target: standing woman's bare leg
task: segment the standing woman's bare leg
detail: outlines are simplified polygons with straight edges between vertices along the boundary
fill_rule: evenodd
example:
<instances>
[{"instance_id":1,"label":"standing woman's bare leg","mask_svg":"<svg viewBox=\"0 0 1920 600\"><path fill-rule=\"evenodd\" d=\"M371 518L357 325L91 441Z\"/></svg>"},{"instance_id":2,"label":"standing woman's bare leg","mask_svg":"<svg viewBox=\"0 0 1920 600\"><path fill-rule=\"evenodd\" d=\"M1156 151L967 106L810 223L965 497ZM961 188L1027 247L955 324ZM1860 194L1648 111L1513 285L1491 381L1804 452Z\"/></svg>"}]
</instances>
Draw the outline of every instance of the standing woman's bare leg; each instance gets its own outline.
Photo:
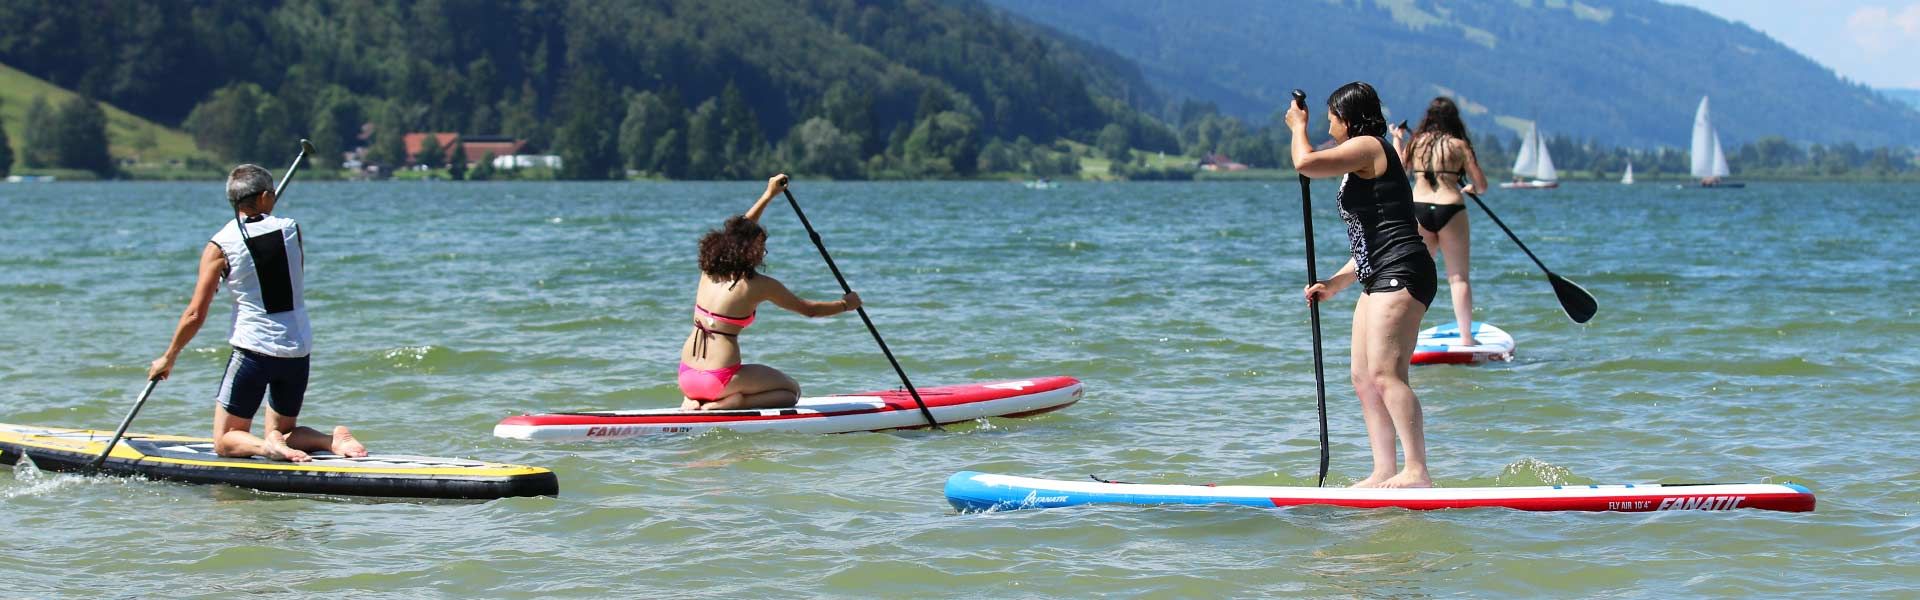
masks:
<instances>
[{"instance_id":1,"label":"standing woman's bare leg","mask_svg":"<svg viewBox=\"0 0 1920 600\"><path fill-rule=\"evenodd\" d=\"M1378 389L1394 430L1405 453L1405 467L1397 474L1379 483L1379 487L1431 487L1424 442L1424 422L1422 408L1408 381L1410 359L1416 342L1420 321L1426 310L1406 289L1392 292L1371 295L1367 308L1369 343L1367 351L1368 375Z\"/></svg>"},{"instance_id":2,"label":"standing woman's bare leg","mask_svg":"<svg viewBox=\"0 0 1920 600\"><path fill-rule=\"evenodd\" d=\"M1351 356L1351 380L1362 408L1372 459L1372 470L1366 478L1356 483L1352 487L1373 487L1393 476L1396 469L1396 451L1394 443L1394 426L1379 389L1372 378L1366 375L1370 370L1366 341L1369 295L1363 293L1356 305L1352 331Z\"/></svg>"},{"instance_id":3,"label":"standing woman's bare leg","mask_svg":"<svg viewBox=\"0 0 1920 600\"><path fill-rule=\"evenodd\" d=\"M1471 332L1473 302L1469 280L1470 262L1470 233L1467 215L1463 212L1446 225L1438 235L1440 251L1444 254L1448 286L1457 323L1461 333L1461 343L1466 346L1477 343Z\"/></svg>"}]
</instances>

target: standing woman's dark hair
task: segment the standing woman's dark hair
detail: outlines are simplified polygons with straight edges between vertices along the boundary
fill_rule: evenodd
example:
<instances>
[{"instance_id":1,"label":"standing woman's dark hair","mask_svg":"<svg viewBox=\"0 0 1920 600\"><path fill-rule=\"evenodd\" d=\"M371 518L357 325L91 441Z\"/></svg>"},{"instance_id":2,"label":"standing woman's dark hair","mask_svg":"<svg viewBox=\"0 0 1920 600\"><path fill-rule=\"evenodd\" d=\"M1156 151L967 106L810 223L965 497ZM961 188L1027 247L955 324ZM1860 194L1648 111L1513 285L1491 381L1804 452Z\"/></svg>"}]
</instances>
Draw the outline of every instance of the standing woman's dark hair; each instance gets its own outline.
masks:
<instances>
[{"instance_id":1,"label":"standing woman's dark hair","mask_svg":"<svg viewBox=\"0 0 1920 600\"><path fill-rule=\"evenodd\" d=\"M741 215L735 215L727 220L720 228L708 231L700 240L699 266L702 272L714 278L734 281L753 278L765 257L766 247L766 232L758 223Z\"/></svg>"},{"instance_id":2,"label":"standing woman's dark hair","mask_svg":"<svg viewBox=\"0 0 1920 600\"><path fill-rule=\"evenodd\" d=\"M1471 152L1472 146L1466 127L1460 117L1457 105L1449 97L1439 96L1432 100L1410 143L1409 156L1424 156L1423 165L1441 165L1447 137L1459 139ZM1438 187L1437 173L1432 169L1425 169L1422 174L1430 186Z\"/></svg>"},{"instance_id":3,"label":"standing woman's dark hair","mask_svg":"<svg viewBox=\"0 0 1920 600\"><path fill-rule=\"evenodd\" d=\"M1380 100L1374 88L1365 82L1356 81L1338 88L1328 98L1328 109L1347 124L1348 137L1366 137L1381 136L1387 134L1387 124L1383 114Z\"/></svg>"}]
</instances>

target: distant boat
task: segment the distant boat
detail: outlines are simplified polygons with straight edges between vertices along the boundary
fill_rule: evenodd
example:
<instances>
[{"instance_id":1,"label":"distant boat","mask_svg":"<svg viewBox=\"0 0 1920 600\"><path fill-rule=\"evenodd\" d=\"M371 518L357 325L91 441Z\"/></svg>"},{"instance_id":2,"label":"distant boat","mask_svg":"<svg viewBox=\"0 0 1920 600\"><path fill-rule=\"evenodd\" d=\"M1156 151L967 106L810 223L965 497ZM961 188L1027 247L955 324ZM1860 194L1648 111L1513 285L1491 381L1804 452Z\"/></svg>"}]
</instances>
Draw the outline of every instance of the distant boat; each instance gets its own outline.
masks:
<instances>
[{"instance_id":1,"label":"distant boat","mask_svg":"<svg viewBox=\"0 0 1920 600\"><path fill-rule=\"evenodd\" d=\"M1548 150L1540 133L1535 125L1530 124L1513 169L1514 181L1502 183L1501 187L1505 189L1546 189L1557 188L1557 173ZM1533 181L1526 181L1529 176Z\"/></svg>"},{"instance_id":2,"label":"distant boat","mask_svg":"<svg viewBox=\"0 0 1920 600\"><path fill-rule=\"evenodd\" d=\"M1059 184L1047 178L1027 181L1022 184L1027 188L1037 190L1047 190L1056 188Z\"/></svg>"},{"instance_id":3,"label":"distant boat","mask_svg":"<svg viewBox=\"0 0 1920 600\"><path fill-rule=\"evenodd\" d=\"M1626 185L1631 185L1635 183L1632 164L1629 160L1624 173L1620 181L1621 184Z\"/></svg>"},{"instance_id":4,"label":"distant boat","mask_svg":"<svg viewBox=\"0 0 1920 600\"><path fill-rule=\"evenodd\" d=\"M1730 182L1724 180L1730 173L1717 131L1712 125L1708 98L1704 96L1698 108L1693 126L1691 149L1691 175L1699 180L1697 186L1703 188L1744 188L1744 183Z\"/></svg>"},{"instance_id":5,"label":"distant boat","mask_svg":"<svg viewBox=\"0 0 1920 600\"><path fill-rule=\"evenodd\" d=\"M50 175L11 175L5 178L5 181L9 183L50 183L56 181L56 176Z\"/></svg>"}]
</instances>

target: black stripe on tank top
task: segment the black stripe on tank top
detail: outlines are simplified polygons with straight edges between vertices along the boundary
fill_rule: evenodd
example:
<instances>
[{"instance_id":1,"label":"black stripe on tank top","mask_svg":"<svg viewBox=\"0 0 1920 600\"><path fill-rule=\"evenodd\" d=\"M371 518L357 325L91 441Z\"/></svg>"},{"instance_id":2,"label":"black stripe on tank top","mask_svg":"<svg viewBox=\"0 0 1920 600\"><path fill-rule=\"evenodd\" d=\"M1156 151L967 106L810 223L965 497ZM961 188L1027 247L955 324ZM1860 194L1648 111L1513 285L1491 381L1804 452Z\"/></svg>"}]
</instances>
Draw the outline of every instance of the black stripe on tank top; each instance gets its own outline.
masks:
<instances>
[{"instance_id":1,"label":"black stripe on tank top","mask_svg":"<svg viewBox=\"0 0 1920 600\"><path fill-rule=\"evenodd\" d=\"M291 281L290 268L286 248L286 237L284 228L254 237L246 238L245 242L254 264L256 278L260 287L264 306L268 314L284 313L295 309Z\"/></svg>"}]
</instances>

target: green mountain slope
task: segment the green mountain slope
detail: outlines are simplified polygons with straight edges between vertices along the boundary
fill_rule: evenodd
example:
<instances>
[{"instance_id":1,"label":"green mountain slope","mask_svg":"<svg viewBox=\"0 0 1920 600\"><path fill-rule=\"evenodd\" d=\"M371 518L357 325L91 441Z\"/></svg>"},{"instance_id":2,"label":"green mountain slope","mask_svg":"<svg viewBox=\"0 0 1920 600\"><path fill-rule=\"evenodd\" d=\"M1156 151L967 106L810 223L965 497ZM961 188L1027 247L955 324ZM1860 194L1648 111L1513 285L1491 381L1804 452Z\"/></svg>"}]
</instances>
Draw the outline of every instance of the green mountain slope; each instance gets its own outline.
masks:
<instances>
[{"instance_id":1,"label":"green mountain slope","mask_svg":"<svg viewBox=\"0 0 1920 600\"><path fill-rule=\"evenodd\" d=\"M1110 122L1138 123L1140 114L1123 103L1163 104L1133 64L1096 46L1065 40L971 0L575 0L544 2L500 0L213 1L209 2L14 0L0 4L0 60L164 123L181 123L216 90L236 82L253 83L276 98L299 127L343 92L365 102L364 118L410 129L512 134L547 144L567 109L568 78L579 74L609 95L630 91L674 92L689 111L732 85L741 90L759 130L741 138L776 142L808 117L834 115L836 124L867 141L870 153L936 111L955 111L973 118L983 138L1089 139Z\"/></svg>"},{"instance_id":2,"label":"green mountain slope","mask_svg":"<svg viewBox=\"0 0 1920 600\"><path fill-rule=\"evenodd\" d=\"M175 161L185 161L203 156L190 137L178 130L159 125L110 105L104 105L104 110L107 115L110 152L116 159L130 159L142 163L163 164ZM25 116L35 96L43 97L55 109L73 98L75 93L0 63L0 123L4 123L16 158L23 155ZM20 169L24 166L16 162L14 169Z\"/></svg>"},{"instance_id":3,"label":"green mountain slope","mask_svg":"<svg viewBox=\"0 0 1920 600\"><path fill-rule=\"evenodd\" d=\"M1111 49L1140 63L1150 80L1170 95L1213 102L1229 113L1263 119L1285 103L1289 90L1299 86L1318 99L1340 84L1357 79L1374 83L1397 118L1417 118L1431 96L1445 93L1466 101L1471 127L1518 126L1537 118L1544 130L1615 144L1679 146L1687 143L1693 113L1702 95L1712 95L1718 128L1727 144L1739 144L1773 134L1807 142L1905 145L1920 137L1920 112L1861 85L1851 83L1757 31L1693 9L1644 0L1338 0L1271 2L1265 0L1045 2L990 0L1002 8Z\"/></svg>"}]
</instances>

